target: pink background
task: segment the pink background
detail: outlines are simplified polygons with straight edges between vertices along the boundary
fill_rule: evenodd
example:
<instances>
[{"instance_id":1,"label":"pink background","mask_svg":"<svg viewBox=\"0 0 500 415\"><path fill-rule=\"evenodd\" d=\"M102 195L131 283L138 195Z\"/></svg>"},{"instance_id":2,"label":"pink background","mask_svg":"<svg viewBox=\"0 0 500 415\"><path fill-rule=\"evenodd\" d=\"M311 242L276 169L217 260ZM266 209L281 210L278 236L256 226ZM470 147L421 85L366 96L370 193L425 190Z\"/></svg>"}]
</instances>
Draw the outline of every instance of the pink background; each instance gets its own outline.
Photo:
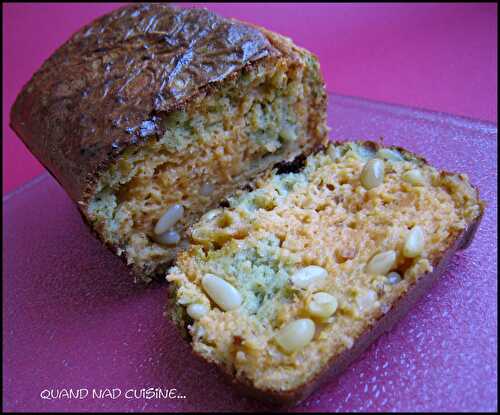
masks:
<instances>
[{"instance_id":1,"label":"pink background","mask_svg":"<svg viewBox=\"0 0 500 415\"><path fill-rule=\"evenodd\" d=\"M489 121L485 122L334 95L329 99L329 118L334 139L386 137L386 143L403 146L422 155L441 169L466 172L487 204L486 214L471 247L455 256L447 271L429 292L392 331L382 336L338 379L321 387L295 411L497 411L497 238L497 128L495 124L497 116L497 5L455 4L273 5L208 5L222 14L255 22L285 34L319 55L329 91L436 110ZM163 317L167 287L164 283L141 288L133 285L123 264L90 235L70 199L49 175L45 174L3 198L3 409L7 411L171 411L192 410L245 411L270 409L235 393L215 370L190 357L189 348L171 322ZM4 194L44 171L7 127L8 112L17 92L50 53L74 31L93 18L120 5L116 4L4 4L4 94L3 98ZM152 386L177 388L187 398L179 400L41 400L39 394L44 388L139 388Z\"/></svg>"},{"instance_id":2,"label":"pink background","mask_svg":"<svg viewBox=\"0 0 500 415\"><path fill-rule=\"evenodd\" d=\"M211 3L207 7L223 15L250 21L289 36L298 44L311 50L319 56L329 91L456 114L497 123L497 4L491 4L225 4ZM120 6L120 4L3 4L3 86L3 189L4 195L42 172L43 168L25 148L8 126L8 113L17 93L46 58L77 29L94 18Z\"/></svg>"}]
</instances>

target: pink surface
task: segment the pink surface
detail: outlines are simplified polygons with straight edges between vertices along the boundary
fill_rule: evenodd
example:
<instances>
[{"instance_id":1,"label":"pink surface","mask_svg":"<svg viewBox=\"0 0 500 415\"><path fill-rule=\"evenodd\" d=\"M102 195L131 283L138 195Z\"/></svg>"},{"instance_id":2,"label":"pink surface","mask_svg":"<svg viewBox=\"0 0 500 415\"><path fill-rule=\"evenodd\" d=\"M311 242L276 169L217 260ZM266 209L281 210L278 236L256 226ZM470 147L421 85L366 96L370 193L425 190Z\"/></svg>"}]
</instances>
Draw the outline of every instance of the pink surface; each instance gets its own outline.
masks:
<instances>
[{"instance_id":1,"label":"pink surface","mask_svg":"<svg viewBox=\"0 0 500 415\"><path fill-rule=\"evenodd\" d=\"M205 6L223 15L249 21L290 36L298 44L311 50L319 56L328 89L338 93L442 111L497 122L497 4L242 4L221 4L213 3ZM75 31L94 18L120 6L120 4L93 3L89 4L7 4L3 6L4 29L3 118L4 173L3 186L4 194L42 172L43 168L25 148L7 125L8 113L17 93L46 58Z\"/></svg>"},{"instance_id":2,"label":"pink surface","mask_svg":"<svg viewBox=\"0 0 500 415\"><path fill-rule=\"evenodd\" d=\"M32 411L91 410L95 411L262 410L264 406L237 395L214 369L192 358L188 347L173 325L162 316L167 288L164 283L148 287L134 287L124 265L96 241L83 224L74 205L51 177L45 175L4 198L3 259L3 325L4 329L3 404L6 411ZM424 156L439 168L467 173L488 205L483 221L470 248L456 255L447 271L431 290L391 332L382 336L336 381L323 386L295 410L314 411L496 411L497 404L497 128L494 124L338 96L330 96L330 119L335 139L363 138L376 140L383 135L387 144L401 145ZM126 399L123 395L116 399L40 399L41 391L68 388L120 388L124 395L128 388L175 388L182 399Z\"/></svg>"}]
</instances>

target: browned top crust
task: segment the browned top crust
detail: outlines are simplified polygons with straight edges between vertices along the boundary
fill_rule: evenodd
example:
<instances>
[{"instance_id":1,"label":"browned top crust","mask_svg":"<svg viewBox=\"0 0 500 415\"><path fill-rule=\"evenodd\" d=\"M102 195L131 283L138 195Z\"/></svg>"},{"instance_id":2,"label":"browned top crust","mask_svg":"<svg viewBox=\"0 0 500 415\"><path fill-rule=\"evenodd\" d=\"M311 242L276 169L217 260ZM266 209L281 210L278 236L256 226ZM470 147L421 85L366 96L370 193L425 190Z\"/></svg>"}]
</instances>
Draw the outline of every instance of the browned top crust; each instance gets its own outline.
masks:
<instances>
[{"instance_id":1,"label":"browned top crust","mask_svg":"<svg viewBox=\"0 0 500 415\"><path fill-rule=\"evenodd\" d=\"M273 46L264 32L255 27L235 20L223 18L204 9L177 9L165 4L138 4L122 8L100 18L78 31L45 62L19 94L11 111L11 126L35 155L39 158L75 201L86 202L91 195L98 174L129 145L142 143L151 136L162 133L158 114L179 109L203 89L234 75L245 66L263 58L282 55L280 51Z\"/></svg>"}]
</instances>

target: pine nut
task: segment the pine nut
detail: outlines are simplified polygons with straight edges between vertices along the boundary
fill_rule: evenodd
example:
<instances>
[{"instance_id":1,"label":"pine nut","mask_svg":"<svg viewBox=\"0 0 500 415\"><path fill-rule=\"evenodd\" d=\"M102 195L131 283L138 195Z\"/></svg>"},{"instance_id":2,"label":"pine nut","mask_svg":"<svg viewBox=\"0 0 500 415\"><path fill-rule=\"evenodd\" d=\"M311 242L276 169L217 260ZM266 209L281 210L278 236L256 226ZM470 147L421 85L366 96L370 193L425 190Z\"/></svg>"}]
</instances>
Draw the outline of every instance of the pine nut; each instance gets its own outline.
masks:
<instances>
[{"instance_id":1,"label":"pine nut","mask_svg":"<svg viewBox=\"0 0 500 415\"><path fill-rule=\"evenodd\" d=\"M326 278L328 274L326 270L319 266L312 265L304 268L296 272L292 275L291 280L294 285L299 288L306 288L315 283L321 280Z\"/></svg>"},{"instance_id":2,"label":"pine nut","mask_svg":"<svg viewBox=\"0 0 500 415\"><path fill-rule=\"evenodd\" d=\"M370 274L380 275L384 275L388 273L395 263L396 259L396 252L392 250L383 252L376 255L371 258L366 267L366 272Z\"/></svg>"},{"instance_id":3,"label":"pine nut","mask_svg":"<svg viewBox=\"0 0 500 415\"><path fill-rule=\"evenodd\" d=\"M361 312L362 311L368 310L374 307L378 297L376 292L372 290L368 289L367 291L356 296L356 302Z\"/></svg>"},{"instance_id":4,"label":"pine nut","mask_svg":"<svg viewBox=\"0 0 500 415\"><path fill-rule=\"evenodd\" d=\"M365 189L369 190L378 186L382 184L384 180L384 162L379 159L372 159L366 163L361 173L360 179L362 184Z\"/></svg>"},{"instance_id":5,"label":"pine nut","mask_svg":"<svg viewBox=\"0 0 500 415\"><path fill-rule=\"evenodd\" d=\"M414 169L406 172L402 175L402 179L407 182L415 186L420 186L425 184L425 180L420 170L418 169Z\"/></svg>"},{"instance_id":6,"label":"pine nut","mask_svg":"<svg viewBox=\"0 0 500 415\"><path fill-rule=\"evenodd\" d=\"M322 318L327 318L334 314L336 310L338 305L337 300L334 296L329 294L325 292L319 292L314 294L313 294L308 304L307 309L308 313L312 316Z\"/></svg>"},{"instance_id":7,"label":"pine nut","mask_svg":"<svg viewBox=\"0 0 500 415\"><path fill-rule=\"evenodd\" d=\"M405 257L412 258L416 257L416 256L420 255L423 250L424 246L424 231L420 226L416 225L411 230L405 242L403 253Z\"/></svg>"},{"instance_id":8,"label":"pine nut","mask_svg":"<svg viewBox=\"0 0 500 415\"><path fill-rule=\"evenodd\" d=\"M401 275L397 272L390 272L387 276L387 283L390 285L395 285L399 283L402 279Z\"/></svg>"},{"instance_id":9,"label":"pine nut","mask_svg":"<svg viewBox=\"0 0 500 415\"><path fill-rule=\"evenodd\" d=\"M313 338L315 331L315 323L309 319L298 319L287 324L277 333L276 340L279 345L285 352L290 353L301 349L307 345Z\"/></svg>"},{"instance_id":10,"label":"pine nut","mask_svg":"<svg viewBox=\"0 0 500 415\"><path fill-rule=\"evenodd\" d=\"M195 320L197 320L201 318L209 312L208 308L206 305L198 303L191 303L187 308L187 312L189 316Z\"/></svg>"},{"instance_id":11,"label":"pine nut","mask_svg":"<svg viewBox=\"0 0 500 415\"><path fill-rule=\"evenodd\" d=\"M164 245L175 245L180 241L180 237L179 233L173 230L168 230L164 233L159 235L155 235L154 240L158 243Z\"/></svg>"},{"instance_id":12,"label":"pine nut","mask_svg":"<svg viewBox=\"0 0 500 415\"><path fill-rule=\"evenodd\" d=\"M382 148L382 149L377 150L376 157L387 160L392 161L404 161L404 159L400 153L394 150L386 148Z\"/></svg>"},{"instance_id":13,"label":"pine nut","mask_svg":"<svg viewBox=\"0 0 500 415\"><path fill-rule=\"evenodd\" d=\"M238 308L242 302L242 297L238 290L232 285L223 279L211 274L206 274L202 280L202 286L209 296L222 310L227 311Z\"/></svg>"},{"instance_id":14,"label":"pine nut","mask_svg":"<svg viewBox=\"0 0 500 415\"><path fill-rule=\"evenodd\" d=\"M160 218L157 223L154 229L154 233L158 235L162 234L171 228L176 222L182 218L184 213L184 209L182 205L178 204L173 204L168 208Z\"/></svg>"}]
</instances>

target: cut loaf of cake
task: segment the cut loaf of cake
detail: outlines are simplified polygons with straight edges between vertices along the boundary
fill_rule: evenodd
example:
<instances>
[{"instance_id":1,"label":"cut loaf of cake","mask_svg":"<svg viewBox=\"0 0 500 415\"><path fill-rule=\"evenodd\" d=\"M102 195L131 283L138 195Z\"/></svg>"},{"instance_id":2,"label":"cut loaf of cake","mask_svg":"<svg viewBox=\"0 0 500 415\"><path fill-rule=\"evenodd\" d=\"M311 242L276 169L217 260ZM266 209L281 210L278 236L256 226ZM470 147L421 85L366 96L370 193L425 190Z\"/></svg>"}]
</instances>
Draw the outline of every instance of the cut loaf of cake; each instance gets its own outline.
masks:
<instances>
[{"instance_id":1,"label":"cut loaf of cake","mask_svg":"<svg viewBox=\"0 0 500 415\"><path fill-rule=\"evenodd\" d=\"M220 17L204 9L177 9L165 4L136 4L122 8L102 17L78 31L45 62L19 94L11 111L11 125L30 150L54 176L78 205L84 218L101 239L131 266L139 278L148 281L155 275L163 275L177 252L186 244L185 229L226 196L277 162L292 159L302 152L308 152L327 139L325 91L317 60L311 53L294 45L290 39L246 23Z\"/></svg>"},{"instance_id":2,"label":"cut loaf of cake","mask_svg":"<svg viewBox=\"0 0 500 415\"><path fill-rule=\"evenodd\" d=\"M291 163L283 163L258 181L254 189L240 192L228 199L228 207L209 211L190 230L192 242L188 250L179 255L167 278L171 285L171 314L191 343L195 354L223 369L235 383L254 396L277 403L296 403L307 396L321 381L336 375L363 351L373 340L402 316L440 274L454 251L465 248L470 242L482 216L483 205L466 175L441 172L419 157L401 148L384 148L372 142L333 143L306 158L301 156Z\"/></svg>"}]
</instances>

